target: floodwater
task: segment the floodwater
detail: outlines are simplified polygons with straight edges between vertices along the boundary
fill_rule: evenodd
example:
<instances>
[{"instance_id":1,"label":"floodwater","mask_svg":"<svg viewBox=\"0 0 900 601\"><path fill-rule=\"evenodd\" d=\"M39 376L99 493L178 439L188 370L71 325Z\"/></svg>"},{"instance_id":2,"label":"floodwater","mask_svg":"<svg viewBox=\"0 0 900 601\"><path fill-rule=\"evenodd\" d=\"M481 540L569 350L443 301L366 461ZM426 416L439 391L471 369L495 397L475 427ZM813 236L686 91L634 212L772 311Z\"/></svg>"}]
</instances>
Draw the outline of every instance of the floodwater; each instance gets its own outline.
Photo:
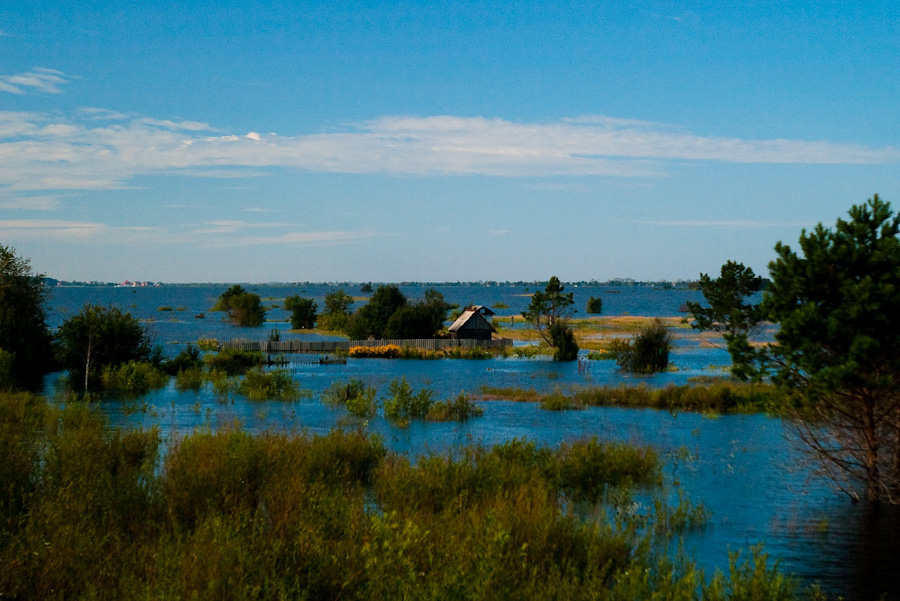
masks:
<instances>
[{"instance_id":1,"label":"floodwater","mask_svg":"<svg viewBox=\"0 0 900 601\"><path fill-rule=\"evenodd\" d=\"M713 514L704 530L685 536L684 545L707 571L727 569L728 553L762 542L771 559L806 583L817 582L832 595L853 599L900 598L900 513L893 508L854 505L815 476L807 459L780 420L763 415L719 416L634 409L599 408L562 412L543 411L536 403L483 402L484 416L465 423L414 423L402 430L378 416L362 423L320 403L317 395L334 381L358 378L382 391L393 378L406 377L415 390L427 385L442 399L477 390L483 385L533 388L544 391L590 385L641 384L652 387L686 383L691 376L723 373L730 361L725 351L681 340L671 359L677 370L646 377L622 375L611 361L589 361L589 371L578 370L578 363L556 363L542 359L440 360L427 361L350 359L346 365L296 366L292 371L297 382L313 396L294 402L251 402L236 395L223 402L209 390L178 392L173 384L139 399L145 411L134 411L135 401L109 400L102 405L116 426L159 425L164 435L188 433L195 428L240 422L248 431L289 430L322 433L342 424L382 434L391 449L412 454L443 450L469 443L491 444L519 437L550 445L592 436L655 446L669 461L669 475L694 502L702 502ZM51 326L57 325L87 302L116 305L145 321L156 340L170 355L199 338L265 338L272 327L281 330L283 339L303 336L287 333L288 323L270 323L259 329L234 328L209 310L226 286L171 286L155 288L56 288L51 297ZM698 291L640 287L575 288L576 307L583 308L589 296L602 296L605 315L675 316L683 302L701 300ZM463 304L508 304L499 314L519 313L528 305L527 288L509 286L440 286L447 302ZM280 287L247 285L270 306L293 294L316 298L321 308L323 295L337 286ZM401 287L409 298L423 297L424 287ZM280 309L269 312L269 319L287 319L287 313ZM356 287L343 287L350 295L363 296ZM161 305L181 310L159 312Z\"/></svg>"}]
</instances>

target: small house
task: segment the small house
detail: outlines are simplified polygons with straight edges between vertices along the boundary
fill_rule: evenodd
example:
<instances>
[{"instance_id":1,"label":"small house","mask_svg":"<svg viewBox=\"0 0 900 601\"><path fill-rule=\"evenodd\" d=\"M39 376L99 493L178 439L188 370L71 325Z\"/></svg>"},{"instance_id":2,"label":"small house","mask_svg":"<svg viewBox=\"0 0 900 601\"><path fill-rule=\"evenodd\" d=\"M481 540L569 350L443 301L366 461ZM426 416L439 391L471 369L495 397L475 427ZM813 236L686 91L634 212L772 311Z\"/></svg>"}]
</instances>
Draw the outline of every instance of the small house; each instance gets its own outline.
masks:
<instances>
[{"instance_id":1,"label":"small house","mask_svg":"<svg viewBox=\"0 0 900 601\"><path fill-rule=\"evenodd\" d=\"M495 314L492 310L483 306L478 305L465 310L460 316L449 328L449 332L452 339L458 339L490 341L495 330L490 321L490 317Z\"/></svg>"}]
</instances>

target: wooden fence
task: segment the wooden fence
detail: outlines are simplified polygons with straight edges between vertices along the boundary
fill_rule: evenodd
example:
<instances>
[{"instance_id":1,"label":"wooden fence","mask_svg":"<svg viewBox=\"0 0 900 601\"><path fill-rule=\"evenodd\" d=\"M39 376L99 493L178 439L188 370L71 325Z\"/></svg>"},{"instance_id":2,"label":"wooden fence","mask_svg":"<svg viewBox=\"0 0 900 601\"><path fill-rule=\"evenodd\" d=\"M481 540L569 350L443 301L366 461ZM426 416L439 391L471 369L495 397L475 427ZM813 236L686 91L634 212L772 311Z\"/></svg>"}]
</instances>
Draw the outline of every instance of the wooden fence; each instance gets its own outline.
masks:
<instances>
[{"instance_id":1,"label":"wooden fence","mask_svg":"<svg viewBox=\"0 0 900 601\"><path fill-rule=\"evenodd\" d=\"M501 338L488 341L452 339L403 339L326 341L282 340L278 341L239 339L219 342L219 350L232 349L270 353L316 353L323 354L327 353L346 352L353 346L374 347L389 345L413 348L420 350L441 350L449 348L481 348L495 350L511 347L513 343L511 339Z\"/></svg>"}]
</instances>

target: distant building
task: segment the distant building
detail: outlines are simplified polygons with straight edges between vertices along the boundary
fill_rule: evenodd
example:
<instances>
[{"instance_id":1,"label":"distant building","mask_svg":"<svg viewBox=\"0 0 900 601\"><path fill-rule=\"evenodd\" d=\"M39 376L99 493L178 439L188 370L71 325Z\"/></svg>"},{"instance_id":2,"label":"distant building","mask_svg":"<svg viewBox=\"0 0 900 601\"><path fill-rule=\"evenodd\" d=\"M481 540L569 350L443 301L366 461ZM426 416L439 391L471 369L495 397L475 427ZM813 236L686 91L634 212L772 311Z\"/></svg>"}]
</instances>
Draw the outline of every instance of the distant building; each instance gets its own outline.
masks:
<instances>
[{"instance_id":1,"label":"distant building","mask_svg":"<svg viewBox=\"0 0 900 601\"><path fill-rule=\"evenodd\" d=\"M457 320L448 328L452 339L464 339L490 341L495 330L490 321L490 317L494 315L493 311L486 307L478 305L471 308L463 312Z\"/></svg>"}]
</instances>

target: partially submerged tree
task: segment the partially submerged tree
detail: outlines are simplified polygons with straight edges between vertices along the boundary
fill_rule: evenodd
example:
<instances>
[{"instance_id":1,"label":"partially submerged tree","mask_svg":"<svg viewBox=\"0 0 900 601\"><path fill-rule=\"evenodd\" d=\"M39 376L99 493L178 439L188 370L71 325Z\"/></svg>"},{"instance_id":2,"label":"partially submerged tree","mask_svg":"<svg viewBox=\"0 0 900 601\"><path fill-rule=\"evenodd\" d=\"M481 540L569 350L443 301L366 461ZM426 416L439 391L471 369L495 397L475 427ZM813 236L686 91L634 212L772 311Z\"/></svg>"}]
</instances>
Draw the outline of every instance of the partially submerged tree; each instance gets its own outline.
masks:
<instances>
[{"instance_id":1,"label":"partially submerged tree","mask_svg":"<svg viewBox=\"0 0 900 601\"><path fill-rule=\"evenodd\" d=\"M315 327L317 316L317 303L312 299L294 295L286 298L284 304L285 310L290 311L291 315L290 320L292 329L311 329Z\"/></svg>"},{"instance_id":2,"label":"partially submerged tree","mask_svg":"<svg viewBox=\"0 0 900 601\"><path fill-rule=\"evenodd\" d=\"M618 366L623 370L629 372L647 374L663 371L668 368L672 339L667 326L661 319L655 318L653 322L644 328L628 342L622 342L614 349Z\"/></svg>"},{"instance_id":3,"label":"partially submerged tree","mask_svg":"<svg viewBox=\"0 0 900 601\"><path fill-rule=\"evenodd\" d=\"M587 302L586 309L587 314L601 314L603 305L601 297L597 297L591 296Z\"/></svg>"},{"instance_id":4,"label":"partially submerged tree","mask_svg":"<svg viewBox=\"0 0 900 601\"><path fill-rule=\"evenodd\" d=\"M224 311L228 314L229 321L236 325L246 327L260 327L265 321L266 312L262 305L258 295L246 292L240 285L233 285L220 296L213 310Z\"/></svg>"},{"instance_id":5,"label":"partially submerged tree","mask_svg":"<svg viewBox=\"0 0 900 601\"><path fill-rule=\"evenodd\" d=\"M446 320L450 305L444 301L443 295L435 289L428 289L425 293L425 299L417 302L408 303L396 311L387 322L383 335L387 338L409 339L426 338L432 338L442 329Z\"/></svg>"},{"instance_id":6,"label":"partially submerged tree","mask_svg":"<svg viewBox=\"0 0 900 601\"><path fill-rule=\"evenodd\" d=\"M380 285L375 291L367 304L356 311L350 318L345 327L345 331L351 339L364 339L371 336L377 339L382 338L389 319L400 309L406 305L407 299L396 285Z\"/></svg>"},{"instance_id":7,"label":"partially submerged tree","mask_svg":"<svg viewBox=\"0 0 900 601\"><path fill-rule=\"evenodd\" d=\"M574 303L573 293L563 293L564 287L557 277L552 276L543 291L536 291L532 296L529 306L522 314L525 319L534 326L543 340L551 346L555 346L549 328L558 322L565 322L571 313L571 307Z\"/></svg>"},{"instance_id":8,"label":"partially submerged tree","mask_svg":"<svg viewBox=\"0 0 900 601\"><path fill-rule=\"evenodd\" d=\"M720 276L714 279L707 274L700 275L699 287L709 307L704 307L699 303L689 302L685 304L694 317L693 328L706 331L720 332L732 358L732 374L741 379L761 380L765 373L765 352L754 348L749 338L763 320L763 312L759 305L749 301L762 288L762 278L755 275L752 269L733 261L729 261L721 267Z\"/></svg>"},{"instance_id":9,"label":"partially submerged tree","mask_svg":"<svg viewBox=\"0 0 900 601\"><path fill-rule=\"evenodd\" d=\"M43 282L43 276L32 271L28 260L18 257L13 248L0 245L0 349L10 354L5 359L10 385L17 387L35 388L39 385L41 376L49 371L53 364L51 348L51 337L47 328L45 306L47 291Z\"/></svg>"},{"instance_id":10,"label":"partially submerged tree","mask_svg":"<svg viewBox=\"0 0 900 601\"><path fill-rule=\"evenodd\" d=\"M62 366L69 370L73 383L83 383L83 391L88 392L91 382L97 377L104 366L116 366L132 361L145 361L150 357L151 351L150 339L141 323L129 313L123 313L118 307L105 307L98 305L86 305L80 313L68 319L62 323L56 335L59 358Z\"/></svg>"},{"instance_id":11,"label":"partially submerged tree","mask_svg":"<svg viewBox=\"0 0 900 601\"><path fill-rule=\"evenodd\" d=\"M900 239L900 218L876 195L866 203L851 207L848 220L838 219L833 230L819 224L810 232L802 231L799 241L800 254L780 242L775 247L778 258L770 264L771 281L762 303L769 317L780 324L772 351L777 369L774 379L780 386L799 393L799 404L792 421L800 437L818 457L825 473L850 497L859 498L856 483L864 483L866 500L900 503Z\"/></svg>"},{"instance_id":12,"label":"partially submerged tree","mask_svg":"<svg viewBox=\"0 0 900 601\"><path fill-rule=\"evenodd\" d=\"M324 301L325 305L325 311L319 316L320 326L330 330L343 330L351 314L350 309L354 303L353 297L347 294L341 289L326 294Z\"/></svg>"}]
</instances>

